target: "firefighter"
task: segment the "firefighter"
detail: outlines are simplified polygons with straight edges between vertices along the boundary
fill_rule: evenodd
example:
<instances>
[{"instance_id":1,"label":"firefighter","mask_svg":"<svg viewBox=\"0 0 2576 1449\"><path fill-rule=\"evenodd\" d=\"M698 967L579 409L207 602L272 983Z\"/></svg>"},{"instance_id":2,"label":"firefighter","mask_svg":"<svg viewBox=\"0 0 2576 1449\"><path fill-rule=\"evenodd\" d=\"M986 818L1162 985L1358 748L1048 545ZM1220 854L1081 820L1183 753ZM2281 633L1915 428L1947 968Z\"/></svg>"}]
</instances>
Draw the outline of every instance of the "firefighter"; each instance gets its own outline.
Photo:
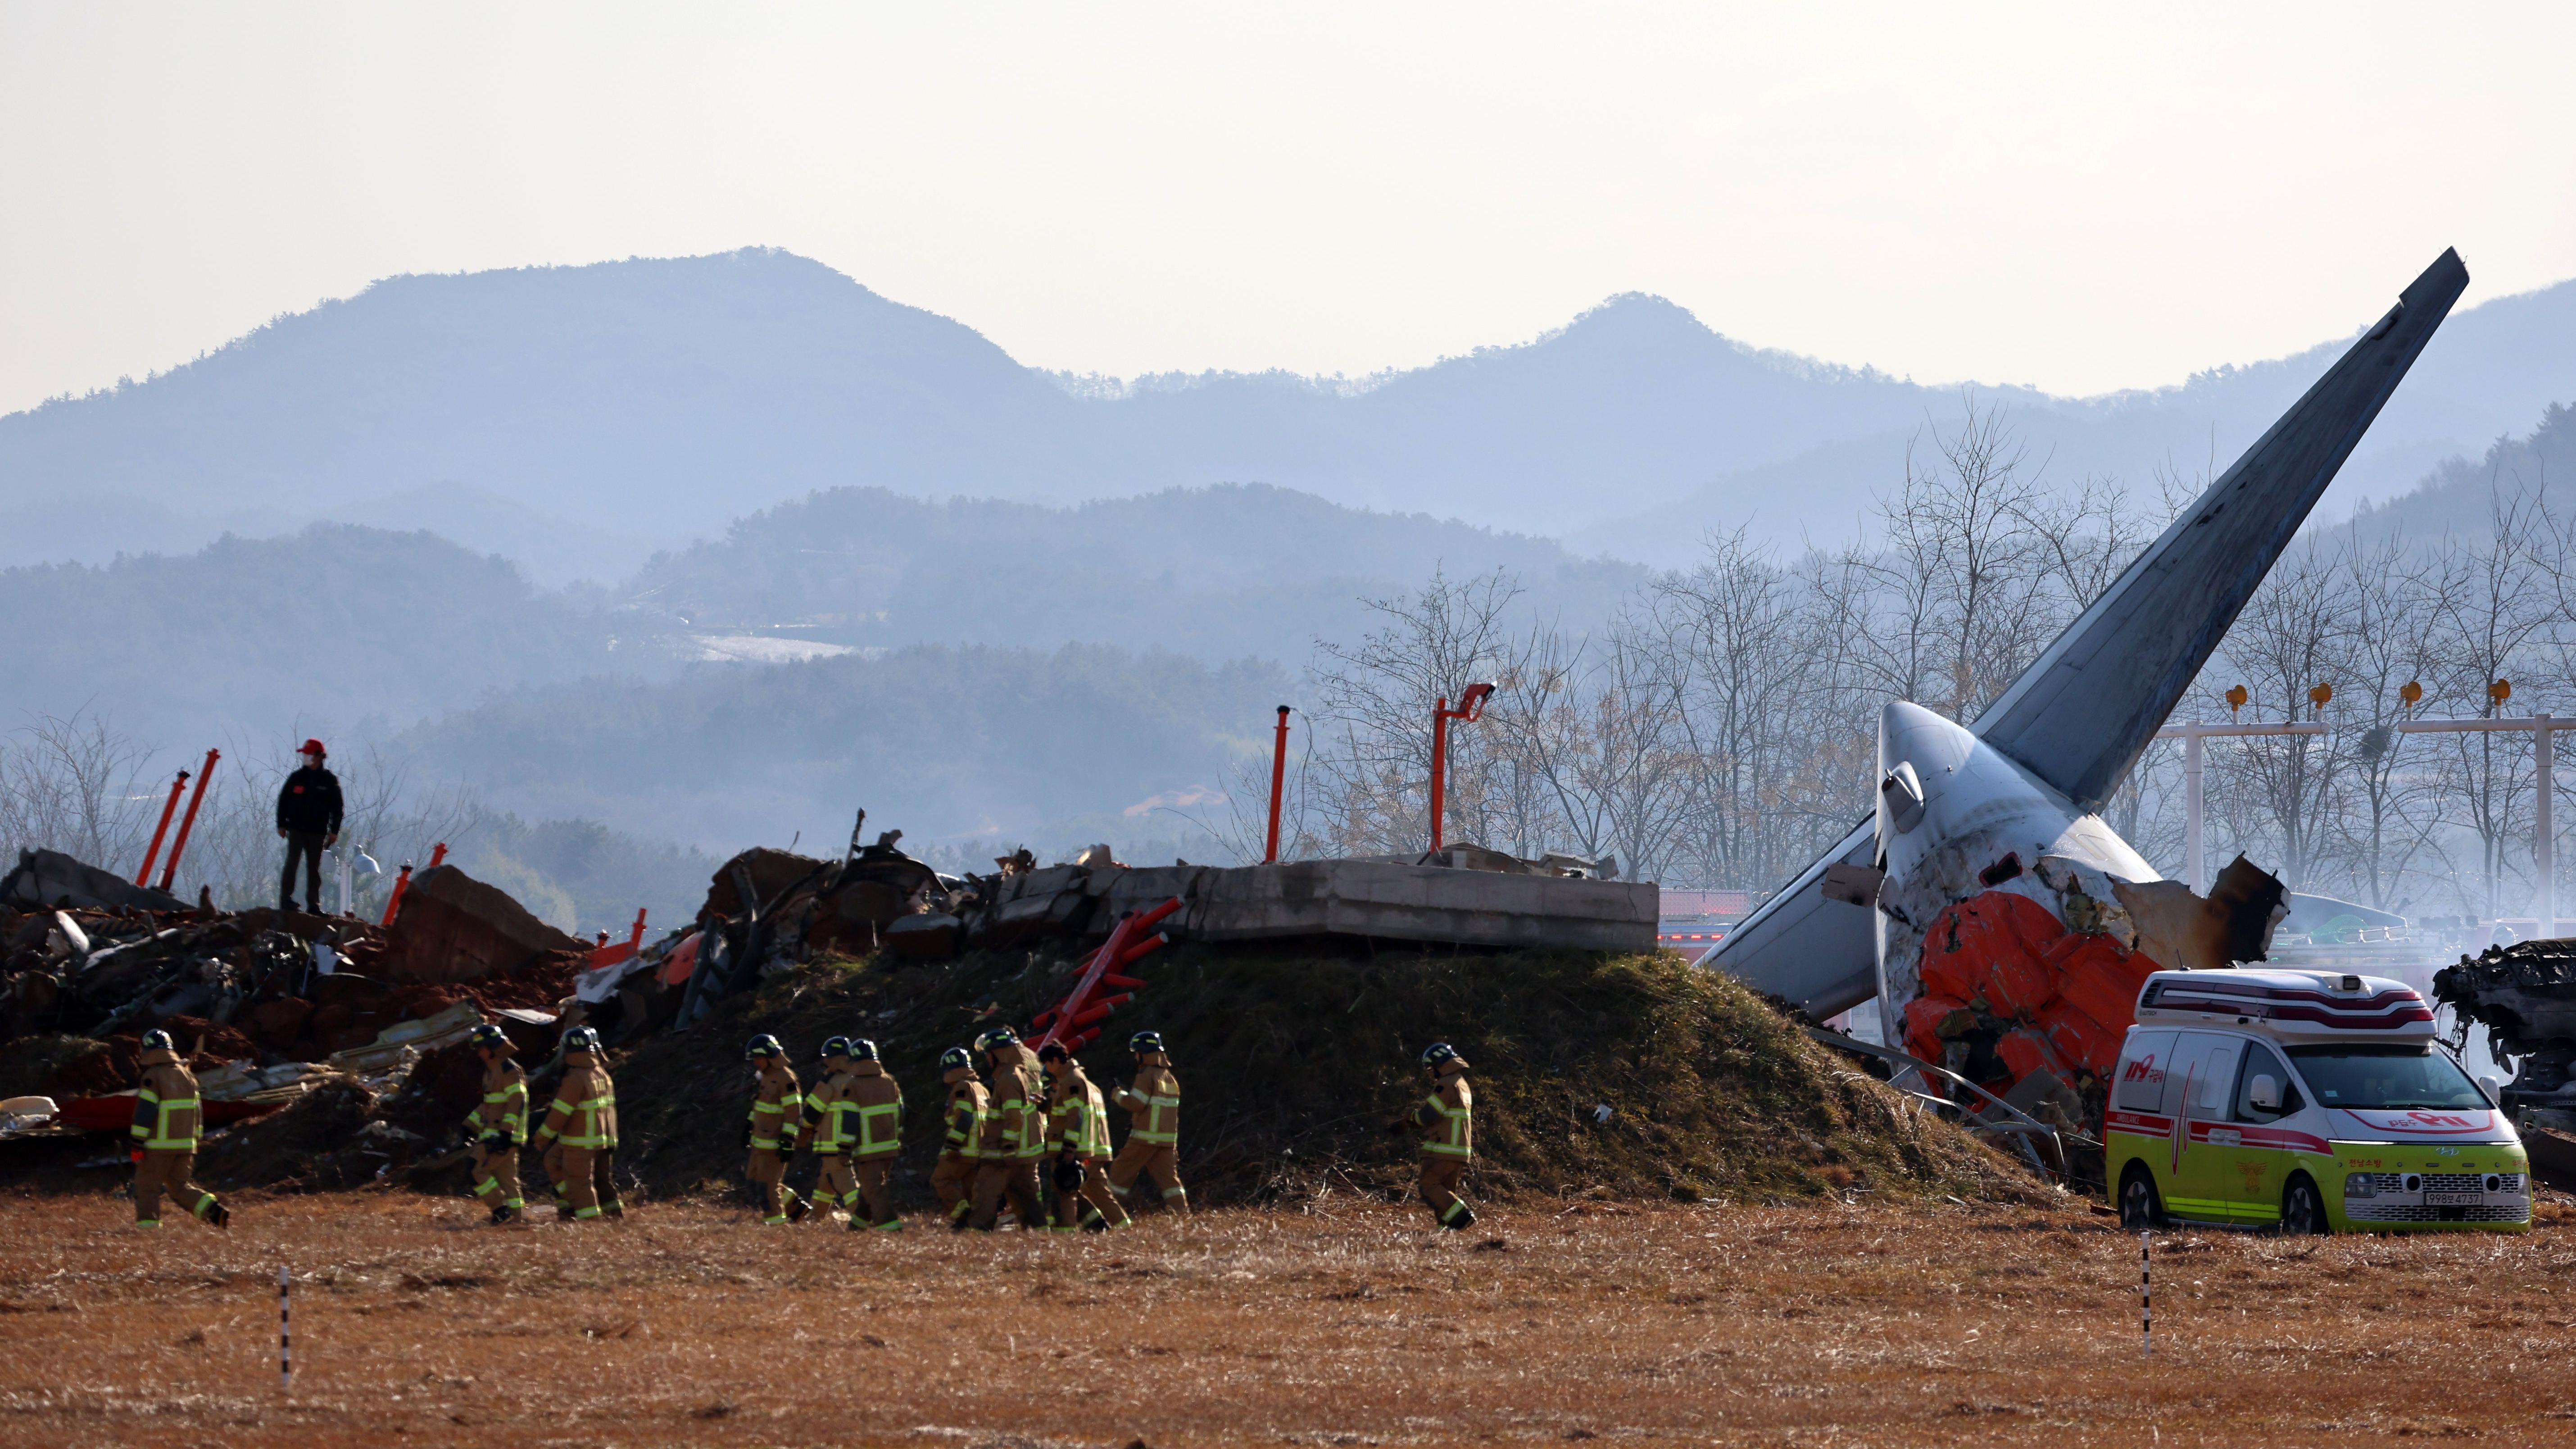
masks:
<instances>
[{"instance_id":1,"label":"firefighter","mask_svg":"<svg viewBox=\"0 0 2576 1449\"><path fill-rule=\"evenodd\" d=\"M558 1220L590 1220L603 1214L622 1219L622 1206L613 1180L614 1154L618 1140L614 1083L606 1068L596 1030L578 1026L563 1034L562 1044L565 1069L548 1114L535 1137L545 1148L543 1165L554 1190Z\"/></svg>"},{"instance_id":2,"label":"firefighter","mask_svg":"<svg viewBox=\"0 0 2576 1449\"><path fill-rule=\"evenodd\" d=\"M851 1230L899 1231L903 1225L894 1210L888 1175L899 1150L903 1101L899 1084L883 1069L877 1045L869 1039L852 1039L851 1048L852 1068L845 1115L855 1117L855 1129L849 1133L849 1156L856 1189L845 1194Z\"/></svg>"},{"instance_id":3,"label":"firefighter","mask_svg":"<svg viewBox=\"0 0 2576 1449\"><path fill-rule=\"evenodd\" d=\"M813 1199L828 1221L833 1207L848 1207L855 1222L861 1201L848 1157L856 1136L849 1118L857 1109L852 1040L845 1036L827 1038L818 1051L824 1077L805 1098L803 1116L807 1140L821 1163Z\"/></svg>"},{"instance_id":4,"label":"firefighter","mask_svg":"<svg viewBox=\"0 0 2576 1449\"><path fill-rule=\"evenodd\" d=\"M989 1094L977 1074L971 1052L965 1047L952 1047L938 1059L949 1093L945 1109L945 1142L931 1178L931 1186L953 1228L963 1226L973 1207L975 1173L982 1154L982 1135L989 1112Z\"/></svg>"},{"instance_id":5,"label":"firefighter","mask_svg":"<svg viewBox=\"0 0 2576 1449\"><path fill-rule=\"evenodd\" d=\"M1120 1200L1131 1200L1139 1175L1148 1175L1160 1186L1165 1207L1187 1213L1188 1197L1177 1170L1177 1121L1180 1090L1161 1036L1151 1030L1133 1034L1128 1045L1138 1064L1134 1084L1117 1089L1113 1100L1131 1116L1129 1135L1108 1169L1108 1181Z\"/></svg>"},{"instance_id":6,"label":"firefighter","mask_svg":"<svg viewBox=\"0 0 2576 1449\"><path fill-rule=\"evenodd\" d=\"M1053 1225L1057 1232L1100 1231L1129 1225L1129 1218L1109 1188L1106 1171L1110 1142L1105 1104L1100 1091L1062 1044L1050 1043L1039 1050L1038 1059L1051 1080L1048 1116L1048 1148L1052 1155Z\"/></svg>"},{"instance_id":7,"label":"firefighter","mask_svg":"<svg viewBox=\"0 0 2576 1449\"><path fill-rule=\"evenodd\" d=\"M519 1156L528 1139L528 1097L525 1072L512 1056L512 1044L501 1026L487 1022L474 1028L468 1041L484 1065L481 1102L466 1120L465 1129L472 1138L474 1192L490 1209L490 1222L498 1227L524 1217L524 1198L520 1181Z\"/></svg>"},{"instance_id":8,"label":"firefighter","mask_svg":"<svg viewBox=\"0 0 2576 1449\"><path fill-rule=\"evenodd\" d=\"M762 1034L751 1039L745 1054L757 1074L756 1094L745 1123L744 1144L748 1154L746 1175L760 1189L764 1224L774 1225L802 1220L812 1205L784 1185L787 1161L793 1154L804 1101L797 1076L787 1062L784 1048L774 1035Z\"/></svg>"},{"instance_id":9,"label":"firefighter","mask_svg":"<svg viewBox=\"0 0 2576 1449\"><path fill-rule=\"evenodd\" d=\"M975 1045L986 1054L991 1073L988 1113L981 1139L983 1154L977 1166L973 1214L963 1225L990 1232L997 1225L1000 1208L1007 1199L1025 1231L1042 1228L1038 1163L1045 1152L1044 1085L1034 1057L1009 1026L999 1026L982 1033Z\"/></svg>"},{"instance_id":10,"label":"firefighter","mask_svg":"<svg viewBox=\"0 0 2576 1449\"><path fill-rule=\"evenodd\" d=\"M1419 1058L1433 1085L1423 1104L1388 1125L1396 1133L1421 1132L1419 1194L1443 1228L1462 1230L1476 1222L1476 1215L1458 1190L1472 1156L1472 1115L1473 1095L1465 1076L1470 1066L1449 1044L1436 1042L1427 1047Z\"/></svg>"},{"instance_id":11,"label":"firefighter","mask_svg":"<svg viewBox=\"0 0 2576 1449\"><path fill-rule=\"evenodd\" d=\"M213 1195L189 1181L194 1156L202 1135L201 1101L196 1079L177 1055L172 1037L164 1030L152 1030L141 1037L141 1076L131 1128L135 1169L133 1193L137 1227L158 1228L160 1201L165 1192L174 1202L218 1229L228 1226L230 1213Z\"/></svg>"}]
</instances>

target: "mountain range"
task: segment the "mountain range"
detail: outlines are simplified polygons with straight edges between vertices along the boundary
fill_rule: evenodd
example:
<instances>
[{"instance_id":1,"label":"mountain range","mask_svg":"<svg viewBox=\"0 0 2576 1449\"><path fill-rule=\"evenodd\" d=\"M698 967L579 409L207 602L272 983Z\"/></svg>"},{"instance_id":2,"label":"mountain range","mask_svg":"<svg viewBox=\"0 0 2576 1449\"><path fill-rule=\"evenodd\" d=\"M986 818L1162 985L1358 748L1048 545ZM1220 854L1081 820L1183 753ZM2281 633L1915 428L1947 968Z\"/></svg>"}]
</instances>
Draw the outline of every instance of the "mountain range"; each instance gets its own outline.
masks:
<instances>
[{"instance_id":1,"label":"mountain range","mask_svg":"<svg viewBox=\"0 0 2576 1449\"><path fill-rule=\"evenodd\" d=\"M967 325L889 300L818 263L776 250L388 279L350 298L286 317L154 378L0 417L1 565L192 548L225 531L277 534L319 519L434 532L519 562L538 583L620 579L653 553L715 536L732 520L827 489L870 488L905 497L1069 504L1222 483L1269 484L1342 504L1566 540L1577 552L1672 564L1709 529L1750 524L1760 536L1839 542L1902 472L1908 442L1956 417L1967 392L1743 346L1653 296L1616 296L1545 337L1358 381L1266 373L1090 380L1028 369ZM2329 511L2403 492L2449 457L2474 455L2576 393L2576 282L2468 309L2447 324L2345 472ZM2002 407L2051 478L2114 477L2135 488L2225 465L2344 345L2333 338L2289 358L2210 370L2174 388L2073 400L2013 387L1978 389L1981 405ZM2350 299L2356 329L2385 309L2385 296Z\"/></svg>"}]
</instances>

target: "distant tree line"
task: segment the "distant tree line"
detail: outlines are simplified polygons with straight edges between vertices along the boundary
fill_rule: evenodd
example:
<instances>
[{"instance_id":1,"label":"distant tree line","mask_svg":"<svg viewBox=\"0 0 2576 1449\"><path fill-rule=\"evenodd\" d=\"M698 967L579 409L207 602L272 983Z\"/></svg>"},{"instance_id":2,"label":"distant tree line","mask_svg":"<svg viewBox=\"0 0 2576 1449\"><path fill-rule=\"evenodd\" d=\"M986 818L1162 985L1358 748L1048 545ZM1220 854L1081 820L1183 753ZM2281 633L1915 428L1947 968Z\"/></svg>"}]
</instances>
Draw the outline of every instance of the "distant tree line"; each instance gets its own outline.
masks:
<instances>
[{"instance_id":1,"label":"distant tree line","mask_svg":"<svg viewBox=\"0 0 2576 1449\"><path fill-rule=\"evenodd\" d=\"M1480 722L1452 727L1444 835L1511 851L1616 858L1622 875L1677 885L1771 890L1866 815L1876 774L1876 720L1884 703L1902 698L1970 722L2124 569L2208 479L2159 476L2153 501L2135 500L2112 479L2054 486L2023 452L2002 414L1970 405L1957 427L1929 429L1859 541L1790 554L1717 533L1697 565L1651 579L1607 628L1581 635L1514 613L1518 585L1508 572L1433 577L1416 590L1370 602L1379 625L1356 640L1320 640L1308 670L1305 727L1292 764L1286 827L1290 855L1413 852L1426 846L1432 701L1485 679L1499 686ZM2512 914L2533 899L2534 742L2528 733L2403 735L2404 719L2576 711L2576 529L2549 509L2533 449L2503 442L2487 458L2490 526L2470 536L2407 537L2350 526L2310 532L2280 561L2177 710L2176 719L2325 722L2325 735L2212 740L2205 747L2206 849L2214 862L2243 851L2297 889L2421 913ZM2167 873L2181 873L2185 830L2180 744L2158 741L2104 810L2109 821ZM1237 852L1257 857L1268 792L1267 759L1244 767L1224 830ZM2248 702L2233 713L2224 696L2239 684Z\"/></svg>"}]
</instances>

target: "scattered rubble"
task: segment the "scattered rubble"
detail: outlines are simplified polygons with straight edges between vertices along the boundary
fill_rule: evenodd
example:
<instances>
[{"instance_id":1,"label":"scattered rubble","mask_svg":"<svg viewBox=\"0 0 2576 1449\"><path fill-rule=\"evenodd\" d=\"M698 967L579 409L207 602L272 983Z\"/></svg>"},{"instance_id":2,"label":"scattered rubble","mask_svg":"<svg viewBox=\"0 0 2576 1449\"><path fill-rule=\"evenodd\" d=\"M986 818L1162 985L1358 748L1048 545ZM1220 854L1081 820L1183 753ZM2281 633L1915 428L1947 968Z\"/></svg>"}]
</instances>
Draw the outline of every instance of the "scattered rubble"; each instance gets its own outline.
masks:
<instances>
[{"instance_id":1,"label":"scattered rubble","mask_svg":"<svg viewBox=\"0 0 2576 1449\"><path fill-rule=\"evenodd\" d=\"M384 1162L409 1158L422 1140L421 1123L445 1113L442 1130L464 1114L445 1075L421 1069L457 1054L470 1028L486 1018L506 1021L540 1061L553 1050L555 1014L591 950L538 921L504 893L445 866L416 877L393 926L293 912L192 909L53 852L25 852L0 892L0 1099L46 1099L41 1121L12 1107L9 1137L126 1130L143 1032L167 1030L199 1079L210 1136L205 1179L225 1186L299 1181L342 1186L346 1166L316 1165L334 1123L365 1136ZM270 1142L284 1132L295 1145L274 1151L233 1141Z\"/></svg>"},{"instance_id":2,"label":"scattered rubble","mask_svg":"<svg viewBox=\"0 0 2576 1449\"><path fill-rule=\"evenodd\" d=\"M477 1021L501 1022L542 1091L563 1028L593 1026L615 1052L629 1140L620 1165L647 1192L720 1190L739 1165L741 1038L773 1029L804 1057L830 1034L869 1034L917 1090L907 1137L917 1178L936 1143L935 1056L993 1022L1061 1030L1105 1081L1125 1075L1124 1025L1150 1017L1194 1069L1192 1181L1221 1199L1398 1187L1407 1153L1369 1125L1414 1092L1412 1059L1427 1032L1449 1037L1479 1063L1490 1192L1783 1198L1876 1191L2012 1194L2034 1189L2014 1166L1814 1047L1742 987L1651 952L1656 888L1608 879L1608 862L1524 861L1463 845L1433 857L1249 867L1129 866L1098 846L1055 866L1018 851L985 875L942 875L885 832L834 861L768 849L745 851L716 870L695 919L655 940L585 946L450 864L414 876L393 925L262 910L228 913L35 900L0 910L10 1045L0 1095L54 1098L40 1132L122 1129L142 1031L168 1029L199 1075L212 1127L199 1174L211 1186L331 1191L375 1182L454 1185L457 1126L479 1095L479 1065L464 1038Z\"/></svg>"}]
</instances>

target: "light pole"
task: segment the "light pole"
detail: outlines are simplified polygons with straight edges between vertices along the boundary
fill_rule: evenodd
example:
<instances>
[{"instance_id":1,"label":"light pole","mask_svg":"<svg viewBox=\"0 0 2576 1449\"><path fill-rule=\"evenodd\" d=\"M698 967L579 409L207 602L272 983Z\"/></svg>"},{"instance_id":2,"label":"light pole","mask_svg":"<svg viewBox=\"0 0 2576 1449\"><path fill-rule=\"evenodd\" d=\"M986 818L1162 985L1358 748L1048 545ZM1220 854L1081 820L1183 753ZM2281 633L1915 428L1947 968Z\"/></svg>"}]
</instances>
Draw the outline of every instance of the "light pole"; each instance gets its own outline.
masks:
<instances>
[{"instance_id":1,"label":"light pole","mask_svg":"<svg viewBox=\"0 0 2576 1449\"><path fill-rule=\"evenodd\" d=\"M1482 708L1497 686L1492 682L1481 682L1467 686L1460 697L1460 707L1452 711L1446 696L1440 697L1435 707L1433 752L1430 787L1430 851L1436 853L1442 848L1446 752L1449 720L1473 723L1480 718Z\"/></svg>"}]
</instances>

